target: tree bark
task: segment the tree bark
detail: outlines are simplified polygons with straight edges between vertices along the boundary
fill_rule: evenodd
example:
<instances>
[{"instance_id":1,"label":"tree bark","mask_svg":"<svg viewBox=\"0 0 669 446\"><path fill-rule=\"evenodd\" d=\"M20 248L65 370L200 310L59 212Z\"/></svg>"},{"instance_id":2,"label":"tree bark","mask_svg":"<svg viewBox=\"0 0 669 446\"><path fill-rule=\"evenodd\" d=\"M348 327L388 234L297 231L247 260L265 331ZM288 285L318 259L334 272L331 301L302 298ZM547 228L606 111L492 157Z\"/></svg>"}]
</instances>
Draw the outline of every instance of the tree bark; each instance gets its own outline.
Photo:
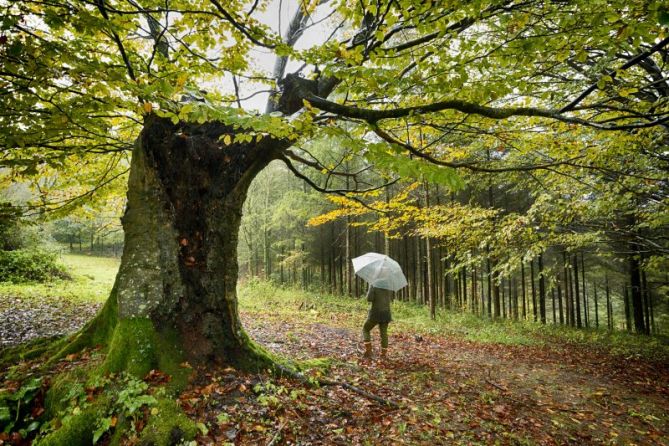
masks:
<instances>
[{"instance_id":1,"label":"tree bark","mask_svg":"<svg viewBox=\"0 0 669 446\"><path fill-rule=\"evenodd\" d=\"M546 299L545 282L543 266L543 258L542 254L539 254L538 259L539 286L539 310L540 320L542 324L546 325Z\"/></svg>"},{"instance_id":2,"label":"tree bark","mask_svg":"<svg viewBox=\"0 0 669 446\"><path fill-rule=\"evenodd\" d=\"M643 294L641 284L641 276L640 263L637 254L637 250L635 246L633 246L633 253L629 255L628 259L630 276L631 306L633 314L634 328L637 333L647 333L644 319L643 302Z\"/></svg>"},{"instance_id":3,"label":"tree bark","mask_svg":"<svg viewBox=\"0 0 669 446\"><path fill-rule=\"evenodd\" d=\"M536 295L535 280L534 263L534 259L530 259L530 279L531 287L532 303L532 307L533 321L537 323L537 302Z\"/></svg>"},{"instance_id":4,"label":"tree bark","mask_svg":"<svg viewBox=\"0 0 669 446\"><path fill-rule=\"evenodd\" d=\"M527 316L527 305L526 286L526 282L524 265L524 261L521 260L521 280L522 302L522 316L523 320L526 320Z\"/></svg>"},{"instance_id":5,"label":"tree bark","mask_svg":"<svg viewBox=\"0 0 669 446\"><path fill-rule=\"evenodd\" d=\"M236 288L238 271L237 246L242 207L249 185L258 172L270 162L278 141L266 138L257 143L224 145L218 138L235 131L219 122L199 125L172 122L152 115L146 118L145 125L133 152L128 188L128 204L122 221L125 234L124 251L111 300L116 300L104 308L115 308L117 324L108 357L125 355L123 351L136 343L146 343L146 332L119 329L124 326L142 326L158 333L171 333L177 348L190 363L218 361L248 366L256 361L258 349L254 348L242 328L238 314Z\"/></svg>"},{"instance_id":6,"label":"tree bark","mask_svg":"<svg viewBox=\"0 0 669 446\"><path fill-rule=\"evenodd\" d=\"M608 273L605 277L605 291L607 311L607 327L609 331L612 331L613 329L612 306L610 294L610 288L609 286Z\"/></svg>"},{"instance_id":7,"label":"tree bark","mask_svg":"<svg viewBox=\"0 0 669 446\"><path fill-rule=\"evenodd\" d=\"M558 301L559 315L559 319L560 325L564 325L565 322L564 317L563 307L562 292L561 279L559 276L559 272L556 274L558 275L557 282L557 295Z\"/></svg>"},{"instance_id":8,"label":"tree bark","mask_svg":"<svg viewBox=\"0 0 669 446\"><path fill-rule=\"evenodd\" d=\"M599 318L598 299L597 290L597 286L596 282L593 286L594 309L595 311L595 327L599 329Z\"/></svg>"},{"instance_id":9,"label":"tree bark","mask_svg":"<svg viewBox=\"0 0 669 446\"><path fill-rule=\"evenodd\" d=\"M574 296L575 308L576 324L577 328L582 328L582 321L580 303L579 280L578 267L578 263L576 253L572 258L573 274Z\"/></svg>"},{"instance_id":10,"label":"tree bark","mask_svg":"<svg viewBox=\"0 0 669 446\"><path fill-rule=\"evenodd\" d=\"M499 272L496 268L496 262L497 261L493 260L491 266L492 270L491 273L492 284L493 310L493 319L499 319L501 314L500 289Z\"/></svg>"},{"instance_id":11,"label":"tree bark","mask_svg":"<svg viewBox=\"0 0 669 446\"><path fill-rule=\"evenodd\" d=\"M624 308L625 312L625 330L632 332L632 324L631 322L632 318L630 312L630 304L629 299L628 286L625 284L623 287Z\"/></svg>"},{"instance_id":12,"label":"tree bark","mask_svg":"<svg viewBox=\"0 0 669 446\"><path fill-rule=\"evenodd\" d=\"M584 256L582 251L581 254L581 280L583 288L583 297L584 315L584 319L585 327L588 328L590 324L589 317L589 304L587 296L587 289L585 275L585 271Z\"/></svg>"}]
</instances>

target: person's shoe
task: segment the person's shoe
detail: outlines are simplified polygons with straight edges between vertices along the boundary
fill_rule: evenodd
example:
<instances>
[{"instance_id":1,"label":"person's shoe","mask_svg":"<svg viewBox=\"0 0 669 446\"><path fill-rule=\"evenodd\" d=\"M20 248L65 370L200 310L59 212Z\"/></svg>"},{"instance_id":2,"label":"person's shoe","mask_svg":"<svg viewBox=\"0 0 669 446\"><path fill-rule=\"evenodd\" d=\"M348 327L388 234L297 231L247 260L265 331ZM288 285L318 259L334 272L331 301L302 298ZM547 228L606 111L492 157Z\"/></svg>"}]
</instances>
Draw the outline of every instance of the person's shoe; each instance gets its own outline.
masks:
<instances>
[{"instance_id":1,"label":"person's shoe","mask_svg":"<svg viewBox=\"0 0 669 446\"><path fill-rule=\"evenodd\" d=\"M368 341L364 342L364 350L363 357L366 358L371 358L372 356L372 346L371 342L366 342Z\"/></svg>"},{"instance_id":2,"label":"person's shoe","mask_svg":"<svg viewBox=\"0 0 669 446\"><path fill-rule=\"evenodd\" d=\"M382 347L380 356L382 360L388 359L387 358L387 348L383 348Z\"/></svg>"}]
</instances>

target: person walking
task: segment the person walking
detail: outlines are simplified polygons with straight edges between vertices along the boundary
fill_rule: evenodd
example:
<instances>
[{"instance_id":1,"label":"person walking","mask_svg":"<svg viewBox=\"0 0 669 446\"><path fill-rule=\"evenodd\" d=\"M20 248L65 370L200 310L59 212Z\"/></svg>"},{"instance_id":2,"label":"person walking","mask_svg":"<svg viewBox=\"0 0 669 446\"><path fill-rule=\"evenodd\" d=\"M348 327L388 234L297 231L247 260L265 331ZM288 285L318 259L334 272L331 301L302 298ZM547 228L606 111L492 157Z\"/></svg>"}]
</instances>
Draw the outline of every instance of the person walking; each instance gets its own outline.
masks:
<instances>
[{"instance_id":1,"label":"person walking","mask_svg":"<svg viewBox=\"0 0 669 446\"><path fill-rule=\"evenodd\" d=\"M378 325L381 339L381 358L385 359L387 355L388 343L388 324L392 321L391 310L391 303L394 297L394 293L407 285L407 281L399 264L394 260L386 255L373 252L369 252L358 257L352 259L355 274L369 284L367 299L371 304L367 319L363 326L362 332L363 336L364 350L363 356L367 358L372 356L371 330Z\"/></svg>"},{"instance_id":2,"label":"person walking","mask_svg":"<svg viewBox=\"0 0 669 446\"><path fill-rule=\"evenodd\" d=\"M367 295L367 301L372 303L369 311L367 319L363 326L364 358L371 358L372 353L371 330L378 325L380 334L381 352L381 359L387 358L388 340L388 325L392 320L391 309L391 305L394 295L393 291L375 287L370 284Z\"/></svg>"}]
</instances>

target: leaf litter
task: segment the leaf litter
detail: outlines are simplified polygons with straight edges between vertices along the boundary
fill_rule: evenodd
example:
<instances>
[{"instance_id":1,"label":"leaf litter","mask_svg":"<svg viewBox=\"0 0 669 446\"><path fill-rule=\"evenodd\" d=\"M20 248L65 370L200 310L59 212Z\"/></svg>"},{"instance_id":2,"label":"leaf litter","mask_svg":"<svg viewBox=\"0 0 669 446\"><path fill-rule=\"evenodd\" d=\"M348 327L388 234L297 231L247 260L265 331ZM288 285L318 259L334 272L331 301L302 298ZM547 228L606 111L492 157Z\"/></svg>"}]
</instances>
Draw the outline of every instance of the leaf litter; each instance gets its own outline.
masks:
<instances>
[{"instance_id":1,"label":"leaf litter","mask_svg":"<svg viewBox=\"0 0 669 446\"><path fill-rule=\"evenodd\" d=\"M195 368L191 383L177 400L181 407L198 425L197 445L373 445L510 444L565 445L607 444L667 445L669 436L669 364L633 357L622 357L576 345L547 343L542 345L522 346L477 343L454 336L430 335L390 330L390 352L388 360L362 358L359 351L359 334L346 318L323 315L302 318L299 310L282 320L269 312L242 313L244 324L251 336L271 350L293 361L327 357L332 361L328 370L313 368L307 375L345 382L378 397L399 403L399 408L389 407L342 386L308 386L296 379L278 378L266 372L254 374L239 371L229 367ZM64 358L50 373L68 369L90 360L91 353ZM144 379L150 386L159 386L170 378L156 370ZM19 385L1 375L5 389ZM36 365L27 362L21 366L27 371ZM125 445L134 444L126 438Z\"/></svg>"}]
</instances>

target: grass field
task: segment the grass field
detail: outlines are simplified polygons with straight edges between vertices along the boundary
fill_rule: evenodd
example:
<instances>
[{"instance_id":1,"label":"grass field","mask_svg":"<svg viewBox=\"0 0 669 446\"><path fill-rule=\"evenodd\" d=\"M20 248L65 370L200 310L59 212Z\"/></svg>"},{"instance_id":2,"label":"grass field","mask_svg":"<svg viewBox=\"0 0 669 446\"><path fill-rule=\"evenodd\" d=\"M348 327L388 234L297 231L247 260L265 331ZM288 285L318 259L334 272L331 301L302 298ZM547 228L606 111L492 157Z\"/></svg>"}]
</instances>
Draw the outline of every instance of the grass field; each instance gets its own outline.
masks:
<instances>
[{"instance_id":1,"label":"grass field","mask_svg":"<svg viewBox=\"0 0 669 446\"><path fill-rule=\"evenodd\" d=\"M642 337L618 331L611 333L605 330L580 330L528 322L502 321L492 323L488 320L466 313L439 311L436 320L430 320L427 308L420 305L396 301L393 305L394 328L398 331L408 331L426 334L454 335L469 341L513 345L540 345L547 342L563 342L593 345L614 353L640 355L652 358L662 357L669 358L669 346L659 338ZM240 311L250 313L271 311L274 317L282 318L294 315L297 308L309 308L307 312L300 312L301 317L319 320L327 315L351 327L360 327L366 315L368 303L363 299L349 298L291 288L281 288L265 282L249 280L239 290ZM80 304L87 302L102 303L109 296L121 259L64 253L60 258L73 280L60 280L42 284L35 283L25 284L0 283L0 296L12 296L26 300L63 299Z\"/></svg>"},{"instance_id":2,"label":"grass field","mask_svg":"<svg viewBox=\"0 0 669 446\"><path fill-rule=\"evenodd\" d=\"M0 282L0 296L10 296L20 298L25 300L51 298L66 299L70 301L80 303L89 302L102 303L107 298L112 287L121 259L72 254L62 254L61 261L65 266L67 272L72 276L72 280L58 280L47 283L38 283L16 284Z\"/></svg>"},{"instance_id":3,"label":"grass field","mask_svg":"<svg viewBox=\"0 0 669 446\"><path fill-rule=\"evenodd\" d=\"M642 356L652 359L669 359L669 346L660 338L633 335L625 332L589 329L588 330L542 324L526 321L513 321L505 320L494 322L471 314L443 310L438 312L435 320L430 319L427 307L411 303L396 301L393 305L393 330L399 332L410 332L458 337L471 342L511 345L542 345L548 343L562 343L590 345L614 354ZM271 313L278 319L291 317L299 309L308 309L299 313L301 318L314 321L330 318L353 328L360 328L366 316L368 304L365 300L292 289L279 288L264 282L250 281L239 290L240 310L252 313Z\"/></svg>"}]
</instances>

